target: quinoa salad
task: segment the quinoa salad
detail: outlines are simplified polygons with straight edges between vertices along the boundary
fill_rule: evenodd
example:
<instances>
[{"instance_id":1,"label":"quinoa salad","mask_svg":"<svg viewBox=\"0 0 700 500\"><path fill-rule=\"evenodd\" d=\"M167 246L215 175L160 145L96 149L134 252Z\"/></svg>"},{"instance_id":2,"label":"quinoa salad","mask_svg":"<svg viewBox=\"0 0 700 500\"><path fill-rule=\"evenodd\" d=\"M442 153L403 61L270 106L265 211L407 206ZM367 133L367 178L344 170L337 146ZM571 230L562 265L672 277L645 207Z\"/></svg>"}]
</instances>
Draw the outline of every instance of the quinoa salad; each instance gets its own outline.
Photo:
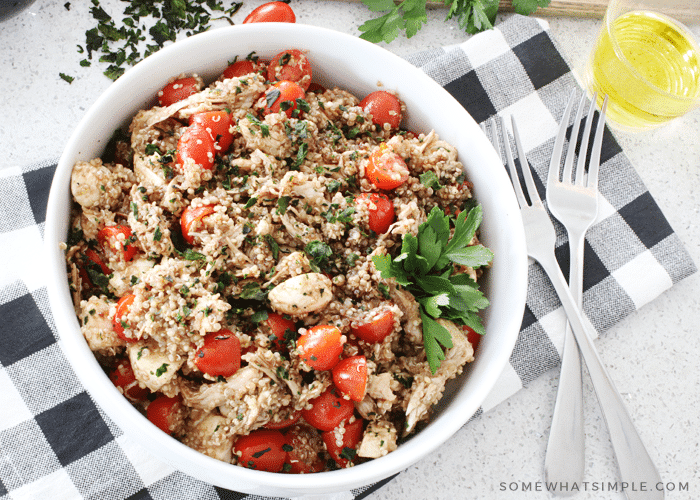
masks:
<instances>
[{"instance_id":1,"label":"quinoa salad","mask_svg":"<svg viewBox=\"0 0 700 500\"><path fill-rule=\"evenodd\" d=\"M250 468L281 473L312 473L353 466L388 454L427 423L447 384L471 362L483 329L478 312L489 305L477 283L494 256L477 240L481 213L455 149L432 132L401 129L407 109L397 93L384 89L360 97L338 88L324 88L313 81L313 55L289 48L266 62L251 54L234 59L216 81L206 82L196 74L176 75L154 98L154 105L137 113L126 130L116 131L101 158L75 163L70 181L74 204L66 249L67 268L76 314L89 347L117 389L157 427L188 446L218 460Z\"/></svg>"}]
</instances>

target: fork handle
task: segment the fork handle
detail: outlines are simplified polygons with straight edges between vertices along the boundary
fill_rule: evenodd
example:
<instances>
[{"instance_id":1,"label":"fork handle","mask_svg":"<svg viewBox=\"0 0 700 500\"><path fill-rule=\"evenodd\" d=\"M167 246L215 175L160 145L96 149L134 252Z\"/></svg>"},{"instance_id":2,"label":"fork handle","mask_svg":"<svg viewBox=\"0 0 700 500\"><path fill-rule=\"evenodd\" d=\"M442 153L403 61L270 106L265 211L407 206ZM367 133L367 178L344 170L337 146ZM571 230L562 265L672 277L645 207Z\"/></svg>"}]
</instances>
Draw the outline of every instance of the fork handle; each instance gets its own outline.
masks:
<instances>
[{"instance_id":1,"label":"fork handle","mask_svg":"<svg viewBox=\"0 0 700 500\"><path fill-rule=\"evenodd\" d=\"M568 321L566 326L559 381L545 458L545 481L560 484L581 484L584 478L585 462L585 438L583 422L583 403L582 370L579 349ZM583 261L584 253L585 231L575 234L569 231L570 259L569 288L573 297L580 309L582 300ZM570 496L576 492L572 489L557 489L556 494L560 496Z\"/></svg>"},{"instance_id":2,"label":"fork handle","mask_svg":"<svg viewBox=\"0 0 700 500\"><path fill-rule=\"evenodd\" d=\"M538 260L549 277L561 301L583 357L605 421L609 431L612 445L619 467L621 480L628 485L624 492L630 500L662 500L665 492L656 490L657 485L661 482L661 478L639 435L619 393L603 364L585 325L552 251L548 258Z\"/></svg>"}]
</instances>

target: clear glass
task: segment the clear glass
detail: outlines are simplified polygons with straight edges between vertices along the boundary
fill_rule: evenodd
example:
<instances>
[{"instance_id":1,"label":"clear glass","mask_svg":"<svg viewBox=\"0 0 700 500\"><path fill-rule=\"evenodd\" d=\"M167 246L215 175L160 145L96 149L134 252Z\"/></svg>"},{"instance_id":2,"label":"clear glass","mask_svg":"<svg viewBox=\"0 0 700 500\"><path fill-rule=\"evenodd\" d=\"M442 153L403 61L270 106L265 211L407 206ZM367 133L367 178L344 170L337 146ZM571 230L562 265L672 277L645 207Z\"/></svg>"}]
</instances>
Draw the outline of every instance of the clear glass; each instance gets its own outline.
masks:
<instances>
[{"instance_id":1,"label":"clear glass","mask_svg":"<svg viewBox=\"0 0 700 500\"><path fill-rule=\"evenodd\" d=\"M660 126L700 106L700 48L698 44L698 17L700 13L700 1L650 0L646 1L610 0L598 39L590 55L584 74L584 82L590 94L598 92L600 106L604 95L609 95L607 121L614 127L629 131L645 130ZM687 25L678 19L684 19Z\"/></svg>"}]
</instances>

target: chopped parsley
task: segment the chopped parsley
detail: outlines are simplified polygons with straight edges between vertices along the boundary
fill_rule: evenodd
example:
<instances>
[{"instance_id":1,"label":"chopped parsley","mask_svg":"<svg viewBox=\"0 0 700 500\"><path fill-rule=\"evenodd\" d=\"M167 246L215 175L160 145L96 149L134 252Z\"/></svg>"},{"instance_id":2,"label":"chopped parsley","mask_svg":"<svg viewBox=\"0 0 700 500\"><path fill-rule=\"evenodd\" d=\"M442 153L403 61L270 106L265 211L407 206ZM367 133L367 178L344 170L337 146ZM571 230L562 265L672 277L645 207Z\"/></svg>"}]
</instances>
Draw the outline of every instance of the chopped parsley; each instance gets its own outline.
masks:
<instances>
[{"instance_id":1,"label":"chopped parsley","mask_svg":"<svg viewBox=\"0 0 700 500\"><path fill-rule=\"evenodd\" d=\"M189 36L211 29L211 21L222 19L233 25L231 18L242 6L242 2L232 2L227 9L223 0L133 0L126 2L122 14L114 17L101 7L99 0L92 0L90 10L96 26L86 31L84 47L79 44L77 49L80 54L88 53L80 62L80 66L90 66L95 54L99 54L98 62L108 64L103 74L114 80L123 74L126 69L169 43L174 42L180 35Z\"/></svg>"}]
</instances>

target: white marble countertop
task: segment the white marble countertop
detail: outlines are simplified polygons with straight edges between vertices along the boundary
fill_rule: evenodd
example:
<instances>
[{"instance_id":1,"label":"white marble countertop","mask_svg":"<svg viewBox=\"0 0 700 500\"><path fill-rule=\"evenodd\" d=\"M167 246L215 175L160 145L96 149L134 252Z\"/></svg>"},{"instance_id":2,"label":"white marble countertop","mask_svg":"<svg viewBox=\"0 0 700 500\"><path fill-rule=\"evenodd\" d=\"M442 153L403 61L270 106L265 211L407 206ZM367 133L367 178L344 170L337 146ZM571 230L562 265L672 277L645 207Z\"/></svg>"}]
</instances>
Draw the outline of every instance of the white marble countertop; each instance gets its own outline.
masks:
<instances>
[{"instance_id":1,"label":"white marble countertop","mask_svg":"<svg viewBox=\"0 0 700 500\"><path fill-rule=\"evenodd\" d=\"M680 283L608 331L596 344L663 478L676 491L667 491L667 499L700 498L700 346L700 272ZM37 0L29 9L0 24L0 72L3 76L2 107L3 119L0 123L1 168L19 166L58 156L76 124L111 81L102 75L99 65L82 69L76 45L84 43L84 32L93 26L88 2L72 2L68 11L63 0ZM551 499L547 491L523 491L523 485L544 490L543 461L559 374L552 370L503 403L463 428L447 443L370 496L370 500L454 498L505 499ZM700 263L700 111L696 111L657 131L634 135L615 132L616 137L696 263ZM600 491L619 480L607 432L589 383L586 387L586 481L591 482L574 499L624 499L619 491ZM323 26L358 36L358 26L372 15L362 3L318 0L291 0L299 22ZM463 41L467 37L454 21L444 22L445 8L429 9L429 23L410 40L402 36L385 47L400 55ZM593 44L599 20L550 17L551 30L571 63L578 66ZM238 23L262 0L247 0L234 19ZM124 4L117 0L101 0L106 11L120 14ZM59 77L60 71L76 77L70 85Z\"/></svg>"}]
</instances>

